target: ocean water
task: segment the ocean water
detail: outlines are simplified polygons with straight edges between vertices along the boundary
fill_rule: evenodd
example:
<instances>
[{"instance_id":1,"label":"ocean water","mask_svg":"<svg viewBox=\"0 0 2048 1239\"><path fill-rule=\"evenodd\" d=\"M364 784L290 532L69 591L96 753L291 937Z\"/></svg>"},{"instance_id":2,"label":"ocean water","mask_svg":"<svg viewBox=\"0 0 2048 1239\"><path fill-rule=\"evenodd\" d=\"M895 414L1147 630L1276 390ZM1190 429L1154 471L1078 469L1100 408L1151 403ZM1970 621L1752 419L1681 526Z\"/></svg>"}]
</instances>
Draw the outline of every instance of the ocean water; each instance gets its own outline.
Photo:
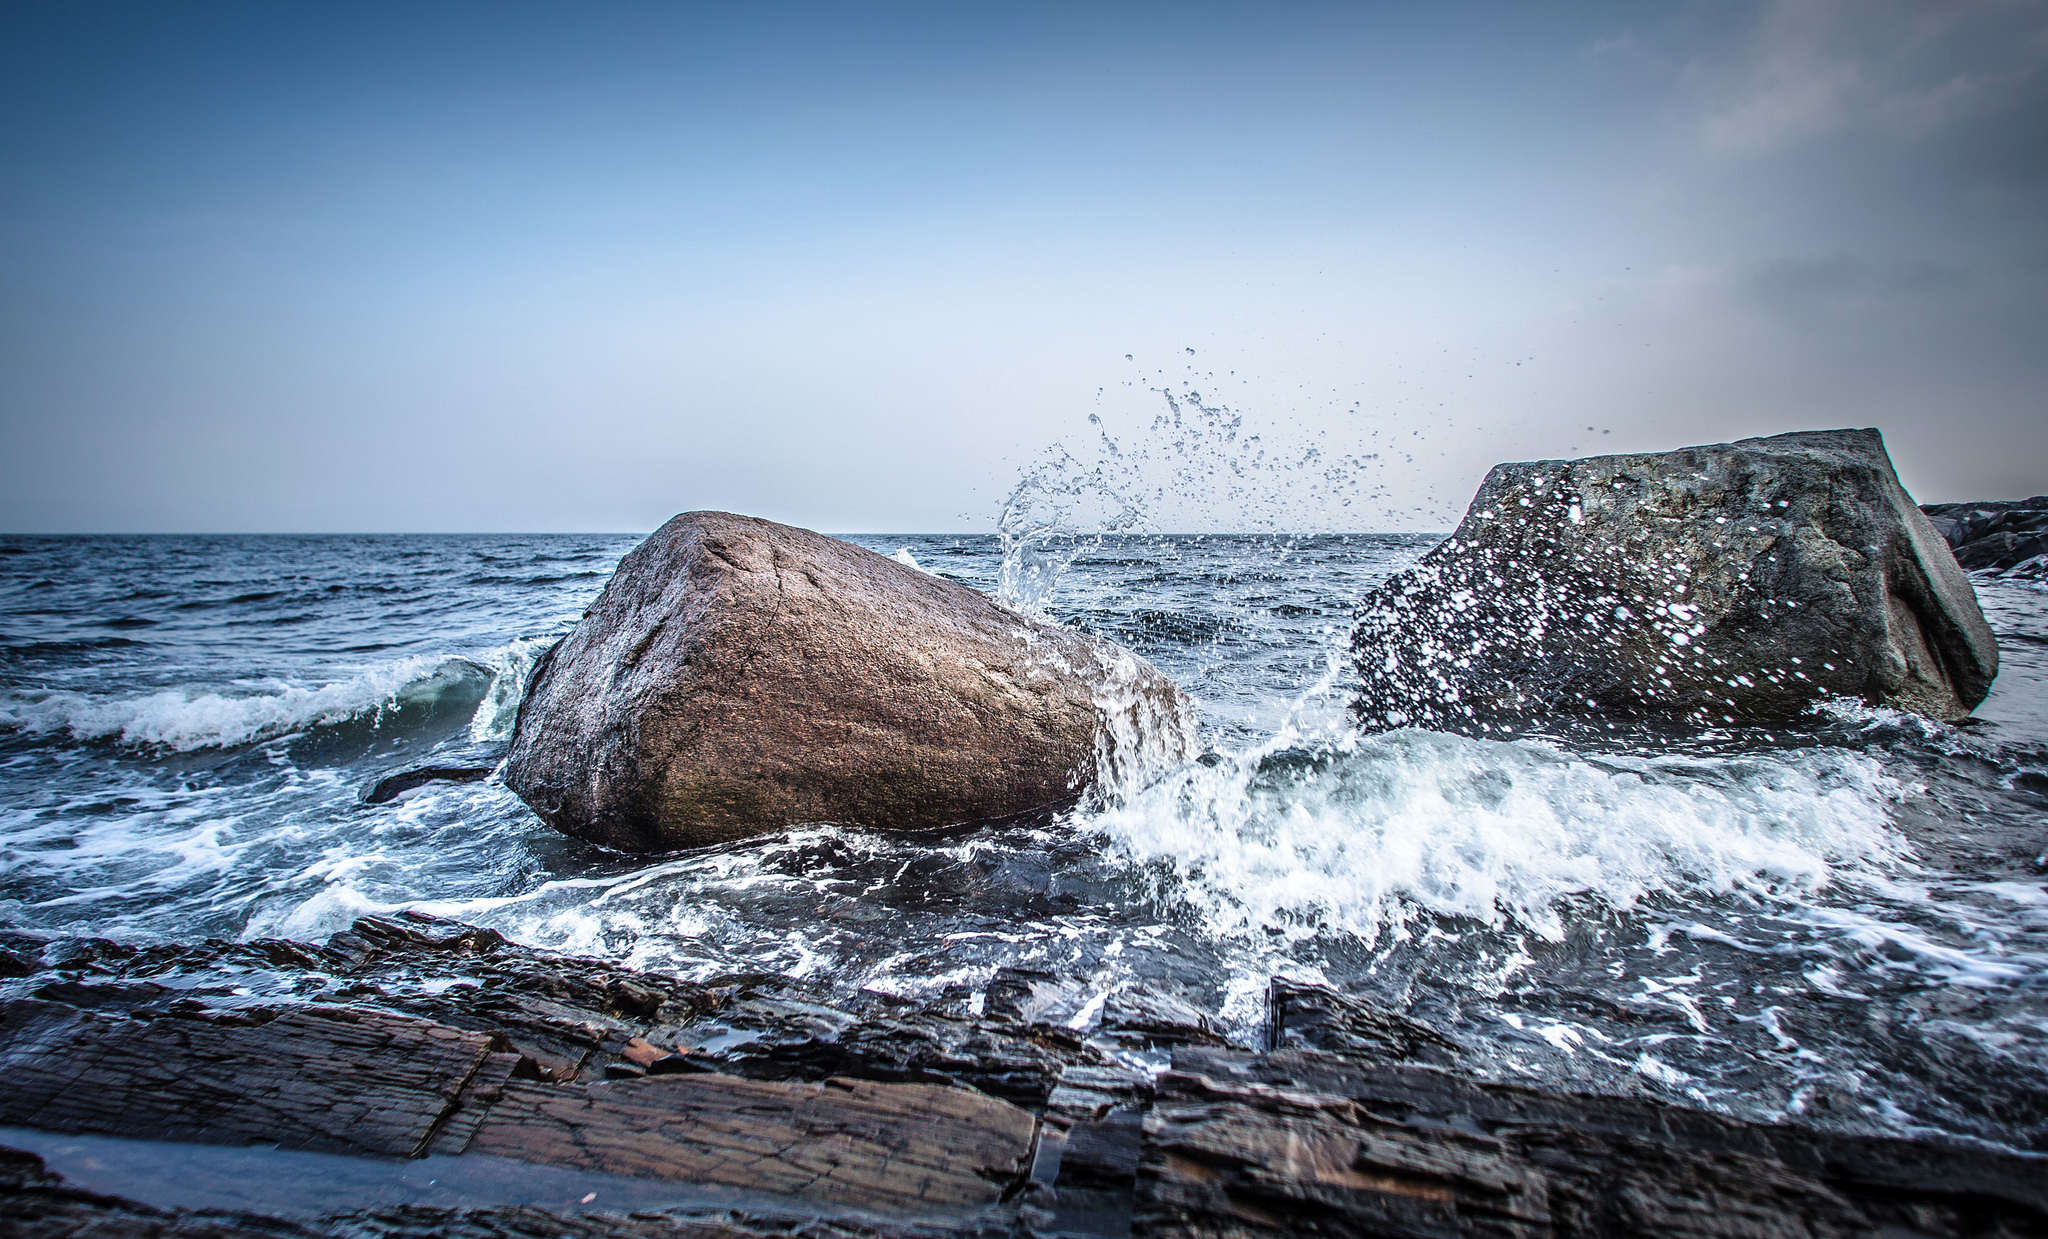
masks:
<instances>
[{"instance_id":1,"label":"ocean water","mask_svg":"<svg viewBox=\"0 0 2048 1239\"><path fill-rule=\"evenodd\" d=\"M1954 727L1884 711L1839 707L1777 731L1478 738L1418 730L1361 734L1346 713L1345 641L1358 595L1434 543L1428 536L1271 535L1040 540L1007 576L1029 605L1133 647L1185 686L1201 708L1203 758L1091 807L1029 823L893 837L825 823L734 846L657 858L621 857L554 834L496 782L430 783L380 805L363 800L378 777L419 764L495 766L535 657L569 629L636 538L605 536L0 538L0 922L33 930L134 940L326 936L362 913L415 908L496 927L517 940L695 978L765 970L974 1009L997 967L1024 964L1071 978L1070 999L1050 1014L1086 1031L1113 991L1142 985L1183 994L1247 1045L1257 1044L1270 977L1315 978L1386 1001L1444 1029L1475 1069L1495 1077L1665 1097L1743 1115L1873 1132L1928 1132L2048 1151L2048 591L2018 582L1979 582L2006 664L1977 721ZM992 592L1006 579L1001 543L984 536L852 537L855 543Z\"/></svg>"}]
</instances>

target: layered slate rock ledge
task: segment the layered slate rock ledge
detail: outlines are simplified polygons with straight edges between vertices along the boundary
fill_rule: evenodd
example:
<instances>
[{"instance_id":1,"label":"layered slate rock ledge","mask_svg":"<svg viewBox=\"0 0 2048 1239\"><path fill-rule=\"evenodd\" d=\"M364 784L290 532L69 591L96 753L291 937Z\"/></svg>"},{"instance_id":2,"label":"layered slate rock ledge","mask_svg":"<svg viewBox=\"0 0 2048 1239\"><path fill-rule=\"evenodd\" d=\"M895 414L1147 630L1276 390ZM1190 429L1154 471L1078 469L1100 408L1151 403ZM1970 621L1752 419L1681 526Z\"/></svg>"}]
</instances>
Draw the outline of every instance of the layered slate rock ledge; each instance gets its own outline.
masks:
<instances>
[{"instance_id":1,"label":"layered slate rock ledge","mask_svg":"<svg viewBox=\"0 0 2048 1239\"><path fill-rule=\"evenodd\" d=\"M85 1190L23 1151L0 1151L0 1234L12 1236L706 1236L1267 1236L2048 1236L2048 1159L1990 1149L1754 1124L1641 1099L1564 1094L1477 1080L1458 1069L1458 1045L1405 1016L1317 987L1274 982L1268 1040L1259 1051L1226 1043L1200 1011L1170 993L1118 993L1091 1036L1036 1021L1060 977L1008 969L985 988L981 1016L869 994L847 1001L788 978L733 977L699 985L518 948L491 931L412 916L364 920L320 946L278 941L141 948L0 931L0 1125L148 1140L312 1150L362 1159L479 1158L675 1186L675 1204L631 1213L533 1207L386 1205L304 1216L186 1212Z\"/></svg>"}]
</instances>

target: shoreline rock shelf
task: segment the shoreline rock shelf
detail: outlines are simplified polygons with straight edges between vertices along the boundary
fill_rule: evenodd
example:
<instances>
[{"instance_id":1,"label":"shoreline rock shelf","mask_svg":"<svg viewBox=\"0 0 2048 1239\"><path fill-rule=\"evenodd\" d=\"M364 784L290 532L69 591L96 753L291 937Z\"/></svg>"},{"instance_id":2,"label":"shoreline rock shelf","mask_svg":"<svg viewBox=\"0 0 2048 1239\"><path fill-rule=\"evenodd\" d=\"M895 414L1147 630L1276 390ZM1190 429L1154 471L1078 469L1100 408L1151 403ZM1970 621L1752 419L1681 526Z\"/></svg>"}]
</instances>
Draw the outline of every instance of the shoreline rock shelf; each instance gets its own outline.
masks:
<instances>
[{"instance_id":1,"label":"shoreline rock shelf","mask_svg":"<svg viewBox=\"0 0 2048 1239\"><path fill-rule=\"evenodd\" d=\"M1997 647L1969 580L1940 534L1900 487L1877 430L1842 430L1789 434L1662 453L1496 465L1452 536L1362 599L1351 644L1361 685L1355 711L1368 727L1418 725L1457 730L1559 716L1664 718L1704 726L1784 721L1830 695L1956 720L1982 702L1998 669Z\"/></svg>"},{"instance_id":2,"label":"shoreline rock shelf","mask_svg":"<svg viewBox=\"0 0 2048 1239\"><path fill-rule=\"evenodd\" d=\"M1924 505L1920 508L1953 551L1960 566L1969 571L1991 571L2016 579L2038 579L2048 576L2048 494L2017 501L1977 501Z\"/></svg>"},{"instance_id":3,"label":"shoreline rock shelf","mask_svg":"<svg viewBox=\"0 0 2048 1239\"><path fill-rule=\"evenodd\" d=\"M558 831L628 852L665 851L727 842L802 823L831 822L889 830L920 830L1064 807L1101 782L1138 778L1188 760L1195 748L1193 706L1178 687L1137 656L1097 637L1011 613L980 592L825 535L728 513L686 513L671 520L628 555L575 630L543 659L526 690L504 775L506 784Z\"/></svg>"},{"instance_id":4,"label":"shoreline rock shelf","mask_svg":"<svg viewBox=\"0 0 2048 1239\"><path fill-rule=\"evenodd\" d=\"M847 1003L785 978L747 976L698 985L513 946L492 931L414 916L364 919L323 945L273 941L142 947L6 933L14 975L0 991L0 1126L201 1144L315 1149L363 1160L433 1156L444 1175L474 1159L646 1193L672 1183L681 1202L619 1213L513 1204L445 1208L363 1201L359 1209L202 1214L92 1192L64 1182L27 1153L0 1153L0 1233L11 1235L602 1236L1111 1236L1135 1235L1878 1236L2048 1235L2048 1159L1937 1140L1905 1140L1749 1122L1639 1098L1571 1094L1479 1080L1458 1069L1456 1043L1406 1016L1321 987L1275 981L1267 1043L1257 1050L1222 1041L1201 1012L1167 994L1122 993L1090 1036L1032 1020L1047 974L998 974L985 1017L878 997ZM1136 1049L1165 1067L1155 1074L1127 1056Z\"/></svg>"}]
</instances>

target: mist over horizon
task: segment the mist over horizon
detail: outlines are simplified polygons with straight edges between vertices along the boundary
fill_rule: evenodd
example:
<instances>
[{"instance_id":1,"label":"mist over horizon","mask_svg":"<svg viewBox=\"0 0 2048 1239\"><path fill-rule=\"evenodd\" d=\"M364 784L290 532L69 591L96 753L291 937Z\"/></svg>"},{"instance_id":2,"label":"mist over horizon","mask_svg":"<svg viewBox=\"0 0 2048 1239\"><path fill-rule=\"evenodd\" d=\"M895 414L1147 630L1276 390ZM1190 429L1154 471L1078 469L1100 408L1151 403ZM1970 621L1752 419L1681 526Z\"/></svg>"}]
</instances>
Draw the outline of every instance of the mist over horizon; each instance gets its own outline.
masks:
<instances>
[{"instance_id":1,"label":"mist over horizon","mask_svg":"<svg viewBox=\"0 0 2048 1239\"><path fill-rule=\"evenodd\" d=\"M1663 449L1797 430L1877 426L1918 501L2027 497L2048 480L2048 2L1745 1L1659 5L1054 5L995 12L934 6L368 5L351 7L25 3L0 21L0 528L10 532L648 531L683 509L724 509L836 532L991 532L1006 495L1048 454L1154 453L1145 527L1157 530L1447 530L1495 462ZM1194 406L1236 426L1175 441L1169 412Z\"/></svg>"}]
</instances>

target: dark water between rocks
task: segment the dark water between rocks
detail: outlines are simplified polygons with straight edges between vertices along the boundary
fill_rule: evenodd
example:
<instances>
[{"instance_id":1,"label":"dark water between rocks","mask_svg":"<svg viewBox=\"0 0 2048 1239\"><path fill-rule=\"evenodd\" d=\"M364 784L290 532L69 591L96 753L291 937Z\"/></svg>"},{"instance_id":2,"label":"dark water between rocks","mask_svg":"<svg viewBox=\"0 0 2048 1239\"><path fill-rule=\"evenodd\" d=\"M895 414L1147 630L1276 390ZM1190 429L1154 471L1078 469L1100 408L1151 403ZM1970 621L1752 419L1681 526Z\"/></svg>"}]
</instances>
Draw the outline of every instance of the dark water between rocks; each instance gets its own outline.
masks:
<instances>
[{"instance_id":1,"label":"dark water between rocks","mask_svg":"<svg viewBox=\"0 0 2048 1239\"><path fill-rule=\"evenodd\" d=\"M1978 584L2006 662L1978 721L1958 728L1856 707L1783 731L1492 740L1413 730L1362 736L1347 724L1342 658L1353 599L1434 541L1405 535L1114 539L1076 562L1053 599L1052 614L1130 645L1188 688L1203 710L1205 759L1107 806L1030 824L906 839L829 826L655 861L611 855L550 832L494 780L427 783L371 805L363 795L382 776L411 767L495 765L533 659L571 626L635 538L556 536L10 538L0 554L0 922L24 929L135 940L327 936L360 914L410 907L495 927L520 941L693 978L765 970L975 1009L995 968L1021 963L1057 974L1045 1016L1086 1030L1111 992L1140 985L1180 994L1256 1044L1268 978L1283 973L1366 993L1439 1026L1481 1074L1681 1100L1738 1114L1889 1133L1935 1131L2048 1151L2048 591L2015 581ZM993 537L854 537L852 541L991 590L1001 565Z\"/></svg>"},{"instance_id":2,"label":"dark water between rocks","mask_svg":"<svg viewBox=\"0 0 2048 1239\"><path fill-rule=\"evenodd\" d=\"M399 1206L456 1209L533 1205L559 1213L608 1212L681 1208L740 1208L788 1214L789 1200L736 1191L586 1172L479 1154L395 1160L270 1148L164 1142L0 1127L0 1147L30 1151L70 1184L86 1191L142 1201L158 1209L255 1213L302 1218Z\"/></svg>"}]
</instances>

